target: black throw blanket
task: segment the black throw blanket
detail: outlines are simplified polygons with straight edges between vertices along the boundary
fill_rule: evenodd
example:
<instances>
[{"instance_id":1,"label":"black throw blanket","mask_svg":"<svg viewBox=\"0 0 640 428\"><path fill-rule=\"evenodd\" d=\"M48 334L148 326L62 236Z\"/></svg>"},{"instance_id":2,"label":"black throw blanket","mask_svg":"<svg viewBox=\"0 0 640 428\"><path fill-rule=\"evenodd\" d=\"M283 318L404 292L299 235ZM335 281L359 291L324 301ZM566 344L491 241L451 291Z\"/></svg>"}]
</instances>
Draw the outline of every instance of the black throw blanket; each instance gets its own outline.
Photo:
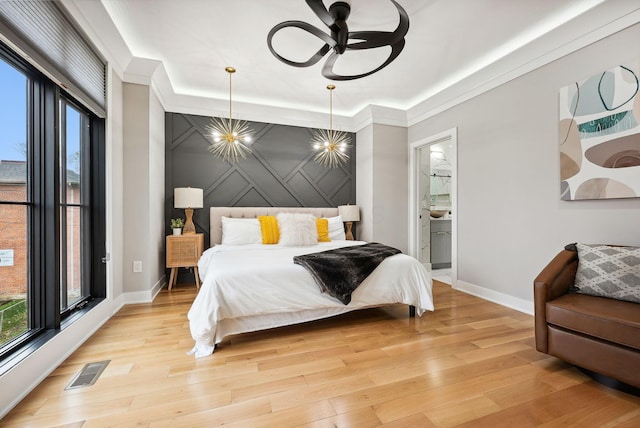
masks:
<instances>
[{"instance_id":1,"label":"black throw blanket","mask_svg":"<svg viewBox=\"0 0 640 428\"><path fill-rule=\"evenodd\" d=\"M400 253L398 249L378 243L366 243L368 244L345 247L310 254L295 256L293 262L307 268L321 288L322 292L326 292L346 305L351 301L351 294L370 273L387 257Z\"/></svg>"}]
</instances>

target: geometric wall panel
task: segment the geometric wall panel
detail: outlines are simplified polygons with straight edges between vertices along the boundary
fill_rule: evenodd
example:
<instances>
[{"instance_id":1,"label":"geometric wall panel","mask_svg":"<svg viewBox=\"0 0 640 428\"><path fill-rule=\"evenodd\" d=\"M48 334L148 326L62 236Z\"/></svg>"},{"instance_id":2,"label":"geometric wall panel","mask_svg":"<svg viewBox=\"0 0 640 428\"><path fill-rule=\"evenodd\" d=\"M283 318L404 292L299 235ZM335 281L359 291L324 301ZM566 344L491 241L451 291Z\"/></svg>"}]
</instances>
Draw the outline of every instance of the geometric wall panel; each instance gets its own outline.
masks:
<instances>
[{"instance_id":1,"label":"geometric wall panel","mask_svg":"<svg viewBox=\"0 0 640 428\"><path fill-rule=\"evenodd\" d=\"M356 202L355 187L355 133L350 133L351 143L348 162L343 166L333 169L327 169L313 160L315 154L311 145L314 129L257 122L249 122L253 137L252 152L235 164L228 163L212 155L208 149L210 143L205 130L210 121L210 117L176 113L165 113L166 140L165 165L166 169L165 196L165 214L167 230L169 234L169 219L179 216L184 217L184 211L173 209L173 188L178 187L195 187L204 189L204 209L194 210L194 222L198 231L205 234L205 248L209 245L209 206L237 206L330 207Z\"/></svg>"}]
</instances>

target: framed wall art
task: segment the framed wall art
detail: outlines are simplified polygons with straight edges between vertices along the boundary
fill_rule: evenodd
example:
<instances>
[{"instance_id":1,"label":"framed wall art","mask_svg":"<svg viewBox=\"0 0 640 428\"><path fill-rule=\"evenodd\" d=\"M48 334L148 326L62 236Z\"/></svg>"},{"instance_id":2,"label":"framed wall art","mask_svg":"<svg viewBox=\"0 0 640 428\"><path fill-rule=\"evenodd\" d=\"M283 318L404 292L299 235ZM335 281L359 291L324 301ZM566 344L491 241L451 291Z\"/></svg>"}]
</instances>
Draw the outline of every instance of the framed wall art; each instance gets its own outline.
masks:
<instances>
[{"instance_id":1,"label":"framed wall art","mask_svg":"<svg viewBox=\"0 0 640 428\"><path fill-rule=\"evenodd\" d=\"M570 200L628 198L640 197L640 59L632 63L620 65L560 89L559 104L559 132L561 200Z\"/></svg>"}]
</instances>

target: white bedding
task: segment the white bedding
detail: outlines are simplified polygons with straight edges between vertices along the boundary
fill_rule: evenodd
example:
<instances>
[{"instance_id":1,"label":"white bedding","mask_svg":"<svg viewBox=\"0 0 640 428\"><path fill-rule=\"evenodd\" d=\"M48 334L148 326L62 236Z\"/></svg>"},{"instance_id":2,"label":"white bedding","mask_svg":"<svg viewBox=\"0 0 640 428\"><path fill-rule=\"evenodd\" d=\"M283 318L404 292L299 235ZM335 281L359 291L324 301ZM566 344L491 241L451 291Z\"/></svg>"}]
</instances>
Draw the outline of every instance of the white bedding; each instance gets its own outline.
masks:
<instances>
[{"instance_id":1,"label":"white bedding","mask_svg":"<svg viewBox=\"0 0 640 428\"><path fill-rule=\"evenodd\" d=\"M307 247L290 247L256 244L232 246L226 245L217 245L205 251L198 264L202 286L189 311L188 316L192 336L196 343L191 352L197 357L203 357L211 354L216 344L221 342L225 336L319 319L361 308L397 303L416 306L416 314L420 316L427 310L433 310L431 274L416 260L402 253L387 258L369 275L353 293L350 305L344 305L336 299L323 293L305 268L292 262L295 255L323 251L344 246L364 244L360 241L334 241Z\"/></svg>"}]
</instances>

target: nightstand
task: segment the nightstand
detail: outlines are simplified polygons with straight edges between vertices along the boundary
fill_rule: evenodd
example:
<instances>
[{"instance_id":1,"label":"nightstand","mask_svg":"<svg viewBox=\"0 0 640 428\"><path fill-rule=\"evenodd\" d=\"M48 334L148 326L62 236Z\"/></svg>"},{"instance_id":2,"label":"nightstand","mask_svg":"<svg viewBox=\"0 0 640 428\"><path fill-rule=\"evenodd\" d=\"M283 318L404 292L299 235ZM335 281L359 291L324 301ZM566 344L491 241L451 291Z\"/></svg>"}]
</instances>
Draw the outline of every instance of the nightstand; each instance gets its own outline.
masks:
<instances>
[{"instance_id":1,"label":"nightstand","mask_svg":"<svg viewBox=\"0 0 640 428\"><path fill-rule=\"evenodd\" d=\"M177 279L177 275L179 267L193 267L197 289L199 289L200 283L199 274L197 266L197 262L201 256L204 249L204 236L201 234L170 235L166 237L166 267L171 269L170 277L168 287L170 291Z\"/></svg>"}]
</instances>

